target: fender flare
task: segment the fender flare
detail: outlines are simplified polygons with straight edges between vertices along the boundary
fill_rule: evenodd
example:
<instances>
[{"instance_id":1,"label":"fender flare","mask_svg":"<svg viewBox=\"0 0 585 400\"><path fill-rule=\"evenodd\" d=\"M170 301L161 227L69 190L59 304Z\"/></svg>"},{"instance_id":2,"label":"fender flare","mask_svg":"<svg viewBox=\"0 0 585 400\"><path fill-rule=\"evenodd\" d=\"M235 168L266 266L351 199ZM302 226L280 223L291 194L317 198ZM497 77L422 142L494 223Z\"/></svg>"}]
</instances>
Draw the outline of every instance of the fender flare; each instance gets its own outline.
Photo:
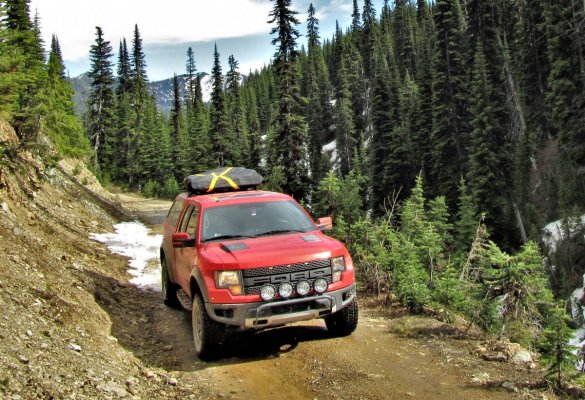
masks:
<instances>
[{"instance_id":1,"label":"fender flare","mask_svg":"<svg viewBox=\"0 0 585 400\"><path fill-rule=\"evenodd\" d=\"M191 279L190 283L191 297L195 296L194 295L194 290L197 290L201 295L204 303L209 303L209 296L208 289L205 282L203 275L199 267L194 267L191 272ZM194 288L194 282L198 286Z\"/></svg>"}]
</instances>

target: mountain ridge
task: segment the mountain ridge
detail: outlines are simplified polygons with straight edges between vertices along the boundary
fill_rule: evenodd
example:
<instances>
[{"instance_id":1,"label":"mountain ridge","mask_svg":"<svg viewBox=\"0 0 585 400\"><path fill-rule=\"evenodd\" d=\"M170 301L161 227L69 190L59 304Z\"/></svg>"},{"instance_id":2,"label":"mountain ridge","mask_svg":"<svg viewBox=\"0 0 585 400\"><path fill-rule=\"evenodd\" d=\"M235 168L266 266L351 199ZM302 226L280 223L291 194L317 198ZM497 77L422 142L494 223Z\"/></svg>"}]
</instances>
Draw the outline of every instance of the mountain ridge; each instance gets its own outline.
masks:
<instances>
[{"instance_id":1,"label":"mountain ridge","mask_svg":"<svg viewBox=\"0 0 585 400\"><path fill-rule=\"evenodd\" d=\"M174 76L166 79L156 81L148 82L148 88L150 93L154 94L158 108L163 114L168 115L172 107L174 97L173 82ZM73 99L75 104L75 111L78 116L83 116L85 112L87 99L89 97L91 82L88 71L76 77L69 77L68 79L74 91ZM201 81L203 100L205 103L209 102L212 88L211 75L206 72L199 72L197 75ZM183 104L187 90L188 76L185 74L177 75L179 86L179 90L180 98Z\"/></svg>"}]
</instances>

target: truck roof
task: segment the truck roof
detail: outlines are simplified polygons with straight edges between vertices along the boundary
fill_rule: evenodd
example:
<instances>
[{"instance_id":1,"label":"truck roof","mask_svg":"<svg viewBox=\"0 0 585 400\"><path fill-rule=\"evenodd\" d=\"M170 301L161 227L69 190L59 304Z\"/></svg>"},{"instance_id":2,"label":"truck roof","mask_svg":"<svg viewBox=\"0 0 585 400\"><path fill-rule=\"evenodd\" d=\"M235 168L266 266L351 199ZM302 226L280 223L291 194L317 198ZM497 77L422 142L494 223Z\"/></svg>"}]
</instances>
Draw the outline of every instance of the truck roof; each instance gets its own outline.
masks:
<instances>
[{"instance_id":1,"label":"truck roof","mask_svg":"<svg viewBox=\"0 0 585 400\"><path fill-rule=\"evenodd\" d=\"M193 201L199 203L206 208L229 204L238 204L262 201L273 201L292 200L291 196L282 193L256 190L250 190L246 191L233 191L216 193L201 195L190 195L187 193L183 193L178 195L188 201Z\"/></svg>"}]
</instances>

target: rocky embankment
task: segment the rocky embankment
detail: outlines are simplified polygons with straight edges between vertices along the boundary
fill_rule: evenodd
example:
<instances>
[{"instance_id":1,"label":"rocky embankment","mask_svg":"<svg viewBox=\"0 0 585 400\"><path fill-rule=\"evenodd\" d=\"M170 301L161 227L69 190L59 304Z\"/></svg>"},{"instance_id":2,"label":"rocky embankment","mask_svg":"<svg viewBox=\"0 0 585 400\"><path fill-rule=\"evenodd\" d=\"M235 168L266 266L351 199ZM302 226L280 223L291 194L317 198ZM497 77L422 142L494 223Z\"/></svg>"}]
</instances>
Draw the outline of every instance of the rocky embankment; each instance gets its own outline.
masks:
<instances>
[{"instance_id":1,"label":"rocky embankment","mask_svg":"<svg viewBox=\"0 0 585 400\"><path fill-rule=\"evenodd\" d=\"M53 166L47 166L27 152L16 150L17 138L9 125L2 121L0 125L0 145L10 153L0 157L0 398L10 399L183 398L200 398L215 397L203 383L180 384L174 375L164 370L145 366L112 335L112 320L98 302L104 301L101 288L106 287L113 296L106 301L116 302L116 292L128 286L126 259L110 255L104 246L89 239L87 233L112 231L112 224L119 218L132 218L131 214L118 206L112 195L100 190L94 179L80 164L65 161ZM128 324L139 326L145 318L137 313L126 316ZM88 187L99 193L93 195Z\"/></svg>"}]
</instances>

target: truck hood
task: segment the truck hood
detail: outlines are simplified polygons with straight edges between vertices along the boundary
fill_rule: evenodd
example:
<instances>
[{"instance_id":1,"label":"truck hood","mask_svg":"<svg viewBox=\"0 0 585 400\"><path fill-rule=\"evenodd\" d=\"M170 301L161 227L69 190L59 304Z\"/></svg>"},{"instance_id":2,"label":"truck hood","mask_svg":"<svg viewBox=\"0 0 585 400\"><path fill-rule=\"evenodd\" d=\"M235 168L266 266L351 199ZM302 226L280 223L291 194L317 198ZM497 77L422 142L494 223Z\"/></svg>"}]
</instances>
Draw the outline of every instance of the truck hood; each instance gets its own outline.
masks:
<instances>
[{"instance_id":1,"label":"truck hood","mask_svg":"<svg viewBox=\"0 0 585 400\"><path fill-rule=\"evenodd\" d=\"M241 240L234 240L205 244L200 254L208 264L223 264L216 269L245 269L259 267L266 267L305 262L342 255L346 252L344 246L338 241L323 234L319 231L314 232L287 234Z\"/></svg>"}]
</instances>

